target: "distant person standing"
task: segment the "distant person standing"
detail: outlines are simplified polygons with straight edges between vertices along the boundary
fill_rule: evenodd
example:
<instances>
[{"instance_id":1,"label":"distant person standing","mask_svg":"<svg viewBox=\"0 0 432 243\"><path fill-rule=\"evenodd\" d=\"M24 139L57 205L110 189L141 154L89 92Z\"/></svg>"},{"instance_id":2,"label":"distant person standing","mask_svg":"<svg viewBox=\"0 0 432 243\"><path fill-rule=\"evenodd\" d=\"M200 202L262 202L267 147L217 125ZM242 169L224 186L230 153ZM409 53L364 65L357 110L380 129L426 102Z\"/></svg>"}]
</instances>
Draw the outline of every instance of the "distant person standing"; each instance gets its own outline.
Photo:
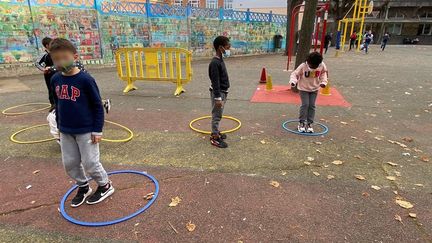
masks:
<instances>
[{"instance_id":1,"label":"distant person standing","mask_svg":"<svg viewBox=\"0 0 432 243\"><path fill-rule=\"evenodd\" d=\"M387 33L389 32L386 32L383 37L382 44L381 42L381 47L382 51L384 51L388 42L390 38L389 34Z\"/></svg>"},{"instance_id":2,"label":"distant person standing","mask_svg":"<svg viewBox=\"0 0 432 243\"><path fill-rule=\"evenodd\" d=\"M327 35L325 37L324 48L325 46L325 54L327 53L328 49L329 46L332 39L332 37L331 33L327 33Z\"/></svg>"},{"instance_id":3,"label":"distant person standing","mask_svg":"<svg viewBox=\"0 0 432 243\"><path fill-rule=\"evenodd\" d=\"M355 30L351 35L350 38L350 44L349 51L353 50L351 49L354 48L356 40L357 40L357 34Z\"/></svg>"}]
</instances>

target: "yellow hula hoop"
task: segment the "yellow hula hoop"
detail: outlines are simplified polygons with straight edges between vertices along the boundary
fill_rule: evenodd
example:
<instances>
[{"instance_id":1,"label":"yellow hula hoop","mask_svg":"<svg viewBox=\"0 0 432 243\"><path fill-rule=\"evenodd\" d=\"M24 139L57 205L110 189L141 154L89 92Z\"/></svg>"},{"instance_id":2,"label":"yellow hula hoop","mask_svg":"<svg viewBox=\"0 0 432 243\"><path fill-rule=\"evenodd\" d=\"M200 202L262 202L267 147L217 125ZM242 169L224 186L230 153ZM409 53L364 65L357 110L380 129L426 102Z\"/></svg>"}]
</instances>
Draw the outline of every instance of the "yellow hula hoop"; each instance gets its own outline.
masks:
<instances>
[{"instance_id":1,"label":"yellow hula hoop","mask_svg":"<svg viewBox=\"0 0 432 243\"><path fill-rule=\"evenodd\" d=\"M52 106L48 103L27 103L25 104L18 105L16 106L10 107L2 111L2 114L12 116L27 114L33 113L45 110L50 108ZM33 105L45 105L47 106L39 109L29 111L19 112L9 112L7 111L22 107L28 106L32 106Z\"/></svg>"},{"instance_id":2,"label":"yellow hula hoop","mask_svg":"<svg viewBox=\"0 0 432 243\"><path fill-rule=\"evenodd\" d=\"M10 140L15 143L20 144L34 144L46 142L53 141L56 139L54 138L50 138L38 140L25 141L21 141L14 138L19 134L28 130L34 129L39 127L48 126L50 125L46 124L41 124L22 129L14 133L10 136ZM127 138L123 139L107 139L103 138L102 141L116 143L128 142L129 141L134 137L134 133L128 128L127 127L117 123L111 121L105 120L105 122L119 127L123 129L128 132L129 136Z\"/></svg>"},{"instance_id":3,"label":"yellow hula hoop","mask_svg":"<svg viewBox=\"0 0 432 243\"><path fill-rule=\"evenodd\" d=\"M200 133L210 135L211 133L211 131L206 131L198 129L193 126L194 123L198 121L210 118L212 118L212 116L204 116L193 120L190 122L189 126L192 130L197 132ZM232 129L225 131L221 131L222 134L231 133L236 131L240 129L242 125L241 121L239 119L229 116L223 116L224 119L228 119L234 121L238 123L238 126Z\"/></svg>"}]
</instances>

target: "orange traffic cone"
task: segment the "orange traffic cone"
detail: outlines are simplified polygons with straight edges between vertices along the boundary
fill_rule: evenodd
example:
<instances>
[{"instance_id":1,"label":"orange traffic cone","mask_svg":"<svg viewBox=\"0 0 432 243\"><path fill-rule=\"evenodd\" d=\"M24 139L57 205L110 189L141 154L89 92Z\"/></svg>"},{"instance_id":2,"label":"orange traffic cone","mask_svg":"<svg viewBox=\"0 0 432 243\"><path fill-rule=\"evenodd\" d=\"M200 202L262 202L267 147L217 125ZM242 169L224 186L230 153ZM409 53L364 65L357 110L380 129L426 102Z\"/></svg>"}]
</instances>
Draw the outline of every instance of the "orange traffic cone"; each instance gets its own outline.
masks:
<instances>
[{"instance_id":1,"label":"orange traffic cone","mask_svg":"<svg viewBox=\"0 0 432 243\"><path fill-rule=\"evenodd\" d=\"M261 73L261 77L259 82L262 83L266 83L267 81L267 74L266 69L264 66Z\"/></svg>"}]
</instances>

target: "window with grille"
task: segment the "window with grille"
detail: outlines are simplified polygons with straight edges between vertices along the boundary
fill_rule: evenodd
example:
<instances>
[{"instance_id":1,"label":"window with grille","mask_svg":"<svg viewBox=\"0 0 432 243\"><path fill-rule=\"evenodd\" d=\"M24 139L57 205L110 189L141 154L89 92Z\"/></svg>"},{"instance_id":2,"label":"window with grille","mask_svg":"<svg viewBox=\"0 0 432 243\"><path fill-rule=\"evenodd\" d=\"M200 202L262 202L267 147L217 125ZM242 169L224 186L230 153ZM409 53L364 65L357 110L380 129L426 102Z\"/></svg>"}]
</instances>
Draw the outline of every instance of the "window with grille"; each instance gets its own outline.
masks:
<instances>
[{"instance_id":1,"label":"window with grille","mask_svg":"<svg viewBox=\"0 0 432 243\"><path fill-rule=\"evenodd\" d=\"M388 32L393 35L401 35L403 25L399 23L394 23L396 24L390 24L388 27Z\"/></svg>"},{"instance_id":2,"label":"window with grille","mask_svg":"<svg viewBox=\"0 0 432 243\"><path fill-rule=\"evenodd\" d=\"M224 8L227 9L233 9L233 0L224 0Z\"/></svg>"},{"instance_id":3,"label":"window with grille","mask_svg":"<svg viewBox=\"0 0 432 243\"><path fill-rule=\"evenodd\" d=\"M209 8L218 8L218 0L207 0L206 7Z\"/></svg>"},{"instance_id":4,"label":"window with grille","mask_svg":"<svg viewBox=\"0 0 432 243\"><path fill-rule=\"evenodd\" d=\"M200 4L200 0L189 0L188 3L190 6L195 7L201 7L199 6Z\"/></svg>"},{"instance_id":5,"label":"window with grille","mask_svg":"<svg viewBox=\"0 0 432 243\"><path fill-rule=\"evenodd\" d=\"M419 27L418 31L418 35L432 35L432 24L420 24Z\"/></svg>"}]
</instances>

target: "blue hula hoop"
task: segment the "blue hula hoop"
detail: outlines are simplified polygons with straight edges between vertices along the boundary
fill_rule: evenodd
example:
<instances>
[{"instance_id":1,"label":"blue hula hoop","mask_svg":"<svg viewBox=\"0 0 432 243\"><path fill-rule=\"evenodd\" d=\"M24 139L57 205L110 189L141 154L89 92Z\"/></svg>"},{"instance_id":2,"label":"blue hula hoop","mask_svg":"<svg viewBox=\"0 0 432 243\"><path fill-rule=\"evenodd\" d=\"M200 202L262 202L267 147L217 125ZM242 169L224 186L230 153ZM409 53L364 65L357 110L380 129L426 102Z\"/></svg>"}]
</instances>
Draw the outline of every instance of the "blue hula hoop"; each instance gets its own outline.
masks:
<instances>
[{"instance_id":1,"label":"blue hula hoop","mask_svg":"<svg viewBox=\"0 0 432 243\"><path fill-rule=\"evenodd\" d=\"M295 130L293 130L287 127L287 124L295 122L299 122L299 120L298 119L295 119L286 121L282 124L282 128L285 130L298 135L309 136L319 136L327 134L329 132L329 128L325 125L321 123L314 123L316 124L323 128L323 131L318 133L302 133Z\"/></svg>"},{"instance_id":2,"label":"blue hula hoop","mask_svg":"<svg viewBox=\"0 0 432 243\"><path fill-rule=\"evenodd\" d=\"M110 221L102 222L91 222L81 221L73 218L66 213L65 208L65 203L67 199L73 191L77 189L77 184L67 191L67 193L63 197L60 203L60 212L63 217L70 222L81 226L94 227L108 226L111 225L126 221L135 217L142 213L150 207L155 201L158 196L159 192L159 185L157 180L152 176L143 172L130 170L123 170L121 171L117 171L109 172L108 175L121 174L129 173L134 174L142 175L148 178L153 182L155 186L155 190L153 198L143 207L134 213L127 216Z\"/></svg>"}]
</instances>

